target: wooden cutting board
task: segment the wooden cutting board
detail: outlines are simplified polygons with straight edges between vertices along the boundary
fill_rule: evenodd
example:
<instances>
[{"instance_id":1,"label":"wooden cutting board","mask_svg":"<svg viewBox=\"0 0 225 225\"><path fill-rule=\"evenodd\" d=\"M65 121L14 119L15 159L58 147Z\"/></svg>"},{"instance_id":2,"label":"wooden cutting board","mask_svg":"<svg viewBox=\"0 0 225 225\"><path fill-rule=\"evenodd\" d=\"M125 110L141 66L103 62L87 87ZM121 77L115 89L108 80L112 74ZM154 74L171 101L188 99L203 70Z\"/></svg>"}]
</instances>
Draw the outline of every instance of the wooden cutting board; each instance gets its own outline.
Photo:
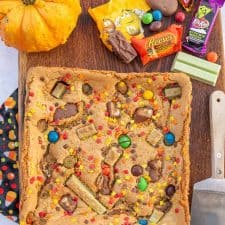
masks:
<instances>
[{"instance_id":1,"label":"wooden cutting board","mask_svg":"<svg viewBox=\"0 0 225 225\"><path fill-rule=\"evenodd\" d=\"M21 122L20 123L20 132L23 128L23 119L25 88L25 82L27 70L31 67L36 66L52 66L75 67L104 70L114 70L118 72L149 72L158 71L162 72L169 71L173 60L174 56L167 57L163 59L153 62L144 67L140 64L140 59L136 59L135 61L128 65L122 63L110 52L105 48L101 42L97 28L95 24L87 13L87 9L98 5L107 2L107 0L88 0L82 1L83 12L80 17L78 25L70 37L66 44L46 53L40 53L30 54L20 53L19 62L20 71L19 78L19 105ZM193 93L191 133L190 142L191 170L191 175L190 190L192 190L193 184L198 181L205 179L211 175L210 146L209 110L209 98L210 94L213 90L218 89L225 91L225 78L222 37L221 16L220 14L217 19L216 24L212 33L209 46L209 50L216 51L219 55L219 63L223 65L219 79L216 88L204 84L193 80ZM171 18L163 18L163 24L164 28L175 21L172 16ZM191 18L191 14L187 14L186 24L188 24ZM149 35L147 31L145 35Z\"/></svg>"}]
</instances>

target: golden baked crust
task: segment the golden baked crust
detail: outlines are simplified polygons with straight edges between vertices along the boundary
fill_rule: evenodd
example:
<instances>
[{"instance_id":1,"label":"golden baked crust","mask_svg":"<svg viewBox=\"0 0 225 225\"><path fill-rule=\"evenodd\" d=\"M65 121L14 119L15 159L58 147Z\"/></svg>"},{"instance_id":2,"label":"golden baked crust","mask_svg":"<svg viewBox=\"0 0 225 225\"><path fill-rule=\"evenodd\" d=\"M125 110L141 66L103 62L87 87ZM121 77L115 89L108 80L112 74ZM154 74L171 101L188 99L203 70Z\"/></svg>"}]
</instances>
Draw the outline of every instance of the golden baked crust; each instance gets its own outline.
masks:
<instances>
[{"instance_id":1,"label":"golden baked crust","mask_svg":"<svg viewBox=\"0 0 225 225\"><path fill-rule=\"evenodd\" d=\"M92 71L80 69L35 67L29 70L27 80L27 91L24 124L23 143L21 147L20 167L21 175L21 198L20 225L68 225L77 224L120 225L143 224L147 220L149 225L190 225L188 194L190 169L189 156L189 129L191 106L191 82L186 75L179 73L136 73L124 74L108 71ZM60 138L55 144L48 137L50 131L56 131ZM175 139L175 143L171 143L171 134Z\"/></svg>"}]
</instances>

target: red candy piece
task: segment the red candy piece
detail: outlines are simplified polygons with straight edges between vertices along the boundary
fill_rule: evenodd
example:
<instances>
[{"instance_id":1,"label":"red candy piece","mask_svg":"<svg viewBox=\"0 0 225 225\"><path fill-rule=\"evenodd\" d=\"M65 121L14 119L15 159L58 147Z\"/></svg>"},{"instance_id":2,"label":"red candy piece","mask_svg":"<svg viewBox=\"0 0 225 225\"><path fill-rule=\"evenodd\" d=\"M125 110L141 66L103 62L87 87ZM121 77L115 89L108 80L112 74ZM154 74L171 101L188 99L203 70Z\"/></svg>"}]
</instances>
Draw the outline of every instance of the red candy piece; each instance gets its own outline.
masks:
<instances>
[{"instance_id":1,"label":"red candy piece","mask_svg":"<svg viewBox=\"0 0 225 225\"><path fill-rule=\"evenodd\" d=\"M181 12L177 12L175 16L175 18L176 22L180 23L184 22L185 18L185 14L184 13L180 11Z\"/></svg>"},{"instance_id":2,"label":"red candy piece","mask_svg":"<svg viewBox=\"0 0 225 225\"><path fill-rule=\"evenodd\" d=\"M39 212L39 216L40 218L44 218L46 216L46 212Z\"/></svg>"}]
</instances>

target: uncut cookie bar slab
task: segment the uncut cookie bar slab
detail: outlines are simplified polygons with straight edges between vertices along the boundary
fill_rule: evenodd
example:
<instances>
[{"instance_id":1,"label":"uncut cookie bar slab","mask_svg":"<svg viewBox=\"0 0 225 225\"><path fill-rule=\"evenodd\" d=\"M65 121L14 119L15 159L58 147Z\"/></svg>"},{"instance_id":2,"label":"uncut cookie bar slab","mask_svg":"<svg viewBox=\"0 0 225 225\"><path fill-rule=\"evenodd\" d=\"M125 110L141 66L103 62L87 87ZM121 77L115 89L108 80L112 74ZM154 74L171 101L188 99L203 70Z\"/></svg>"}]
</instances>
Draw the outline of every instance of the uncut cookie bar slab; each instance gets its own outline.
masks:
<instances>
[{"instance_id":1,"label":"uncut cookie bar slab","mask_svg":"<svg viewBox=\"0 0 225 225\"><path fill-rule=\"evenodd\" d=\"M66 68L52 68L39 67L30 69L27 80L23 140L20 160L21 182L21 202L20 225L72 225L76 224L121 225L147 224L152 225L189 225L188 187L189 183L189 133L191 94L191 84L189 79L186 75L179 73L135 73L125 74L108 71L94 71Z\"/></svg>"}]
</instances>

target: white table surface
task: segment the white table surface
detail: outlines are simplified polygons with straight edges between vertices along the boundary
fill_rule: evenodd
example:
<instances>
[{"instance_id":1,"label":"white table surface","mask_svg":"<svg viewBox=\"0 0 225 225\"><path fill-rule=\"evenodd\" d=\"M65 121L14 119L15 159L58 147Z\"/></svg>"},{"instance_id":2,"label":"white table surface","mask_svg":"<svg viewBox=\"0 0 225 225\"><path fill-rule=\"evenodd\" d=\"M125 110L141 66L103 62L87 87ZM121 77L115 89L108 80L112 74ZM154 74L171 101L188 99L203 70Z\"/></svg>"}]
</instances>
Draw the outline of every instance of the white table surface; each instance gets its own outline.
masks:
<instances>
[{"instance_id":1,"label":"white table surface","mask_svg":"<svg viewBox=\"0 0 225 225\"><path fill-rule=\"evenodd\" d=\"M17 88L18 78L18 55L17 51L11 48L5 47L1 41L0 42L0 104ZM15 223L10 221L4 217L0 215L0 225L18 225ZM223 19L224 23L223 24L223 28L224 44L225 42L225 20ZM222 11L223 15L222 18L225 18L225 6Z\"/></svg>"}]
</instances>

